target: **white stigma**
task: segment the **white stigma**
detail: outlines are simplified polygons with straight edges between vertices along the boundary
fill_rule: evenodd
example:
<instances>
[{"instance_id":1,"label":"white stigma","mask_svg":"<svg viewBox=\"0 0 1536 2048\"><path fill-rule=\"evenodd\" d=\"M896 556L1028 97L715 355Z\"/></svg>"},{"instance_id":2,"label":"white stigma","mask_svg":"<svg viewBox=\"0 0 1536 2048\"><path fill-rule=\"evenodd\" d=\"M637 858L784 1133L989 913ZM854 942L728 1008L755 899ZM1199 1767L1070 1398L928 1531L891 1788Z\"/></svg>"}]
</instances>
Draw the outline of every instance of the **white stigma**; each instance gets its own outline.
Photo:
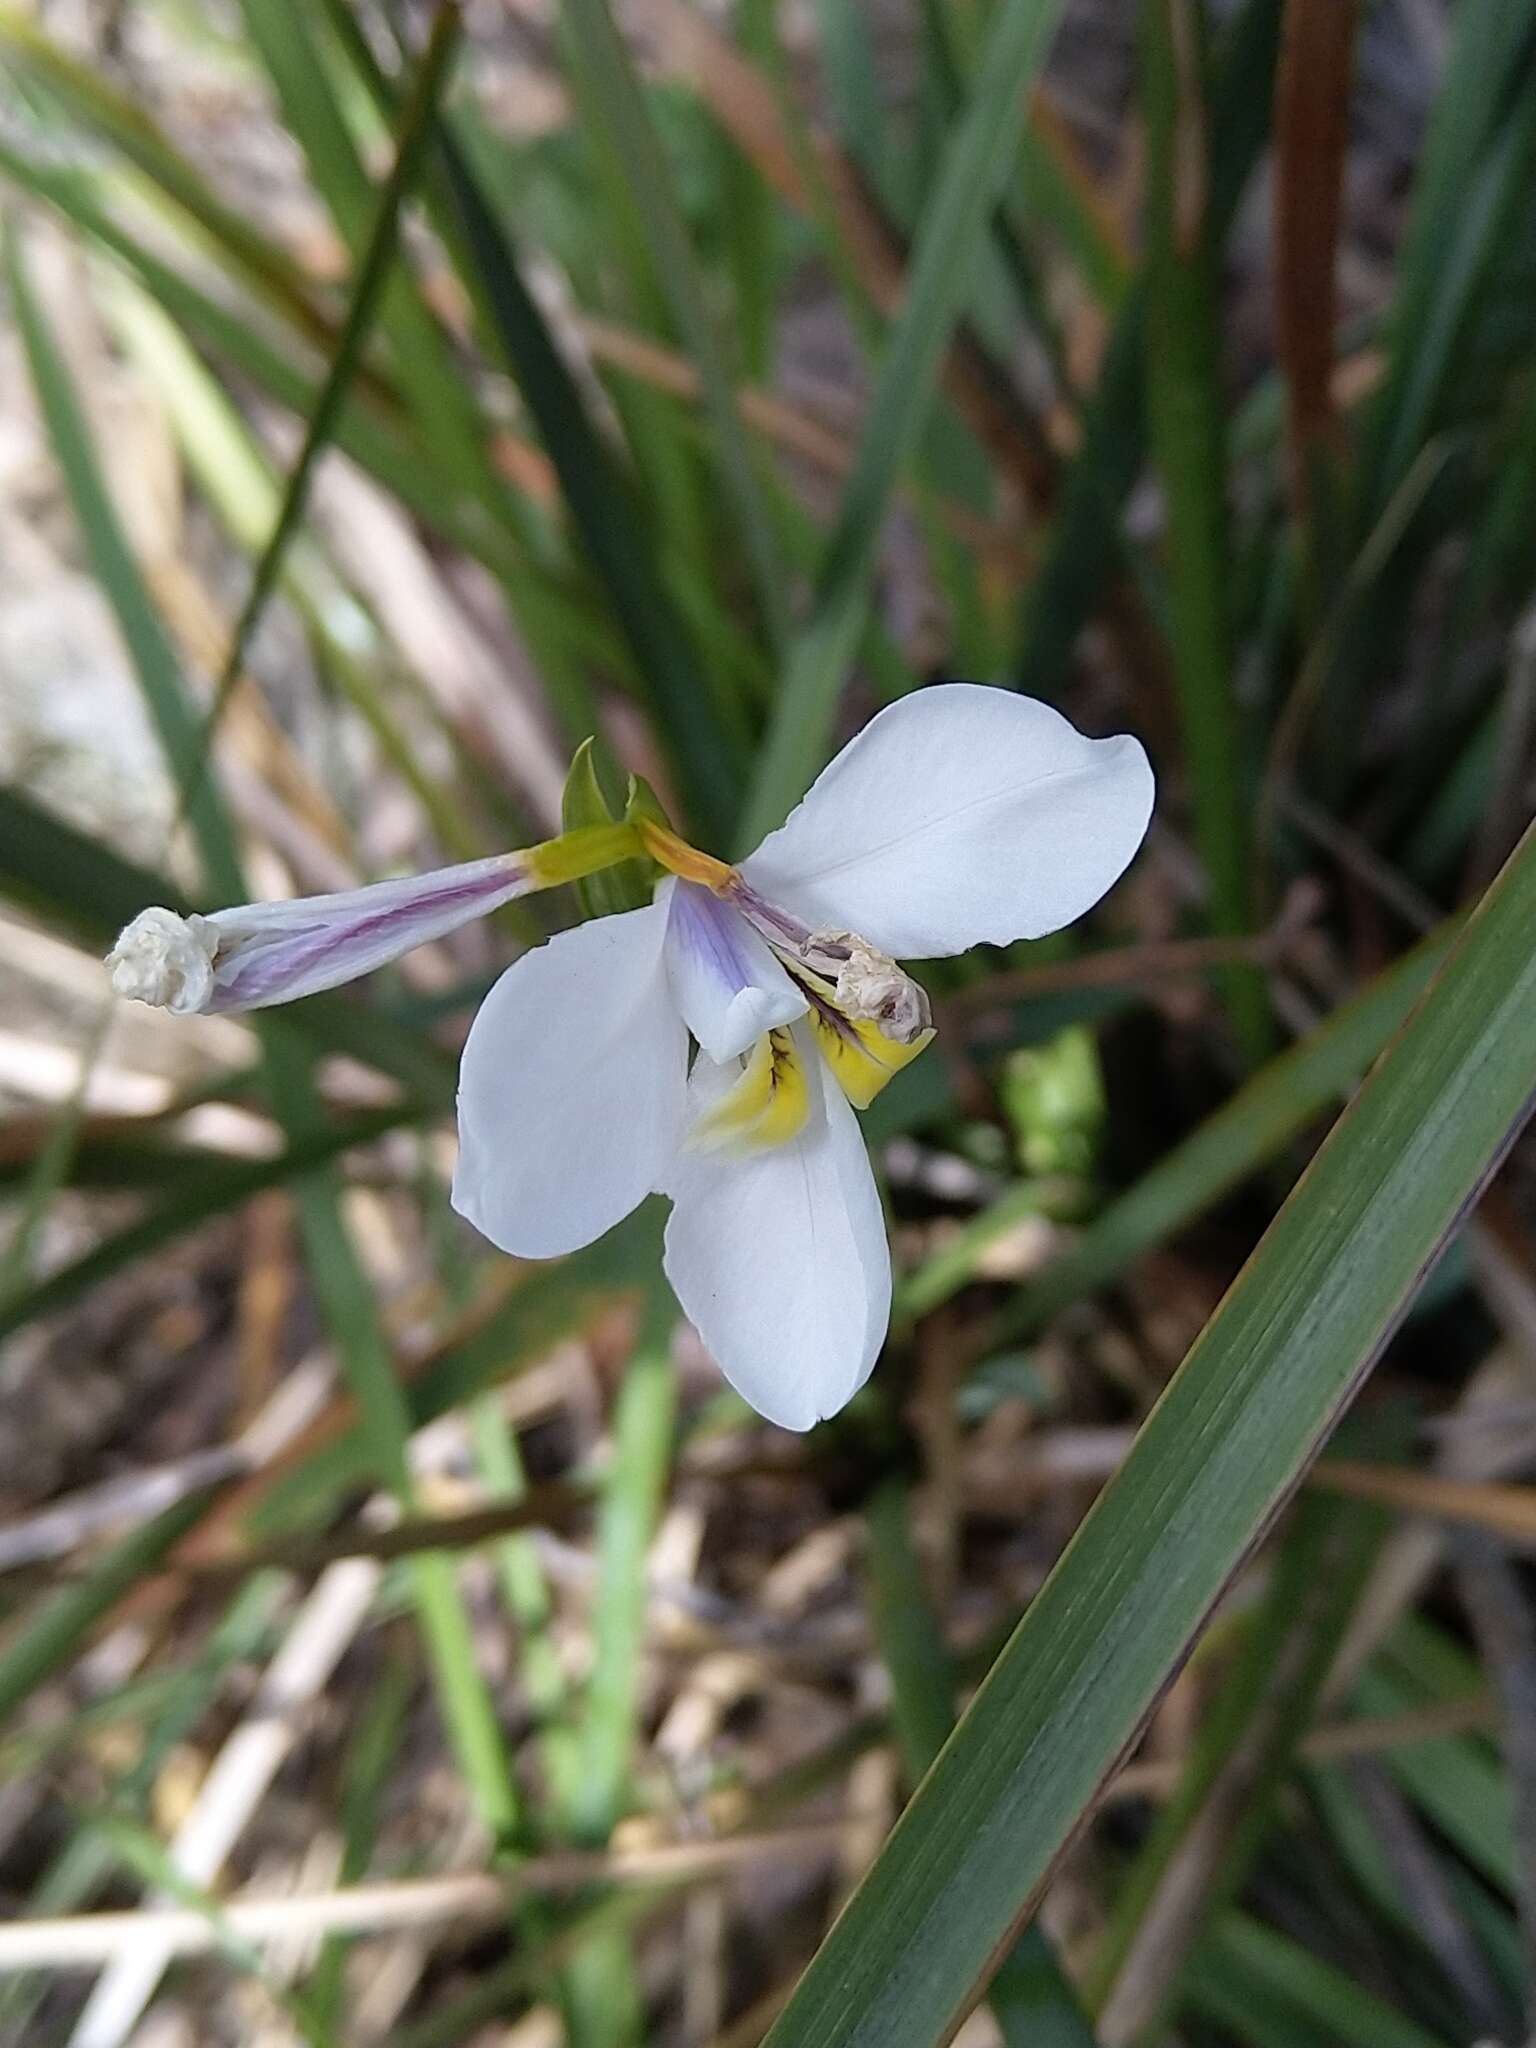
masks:
<instances>
[{"instance_id":1,"label":"white stigma","mask_svg":"<svg viewBox=\"0 0 1536 2048\"><path fill-rule=\"evenodd\" d=\"M197 1013L207 1008L214 989L213 959L217 946L217 931L205 917L185 918L168 909L155 906L138 914L120 935L107 960L112 986L116 994L182 1015Z\"/></svg>"}]
</instances>

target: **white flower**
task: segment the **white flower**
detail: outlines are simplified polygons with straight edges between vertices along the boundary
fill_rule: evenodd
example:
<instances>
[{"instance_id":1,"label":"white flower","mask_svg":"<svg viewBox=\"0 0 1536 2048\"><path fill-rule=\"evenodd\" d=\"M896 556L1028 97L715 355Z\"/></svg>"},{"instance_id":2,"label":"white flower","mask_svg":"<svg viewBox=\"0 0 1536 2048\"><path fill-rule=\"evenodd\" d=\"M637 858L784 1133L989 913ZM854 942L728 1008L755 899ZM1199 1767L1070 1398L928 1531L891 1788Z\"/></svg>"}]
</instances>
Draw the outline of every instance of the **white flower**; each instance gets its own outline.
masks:
<instances>
[{"instance_id":1,"label":"white flower","mask_svg":"<svg viewBox=\"0 0 1536 2048\"><path fill-rule=\"evenodd\" d=\"M181 1012L258 1007L332 987L511 899L646 852L669 872L650 905L567 929L516 962L492 988L469 1033L461 1068L455 1206L495 1244L526 1258L566 1254L598 1238L654 1191L671 1198L663 1262L678 1299L728 1379L769 1420L801 1431L841 1409L868 1377L888 1329L892 1281L883 1212L855 1113L933 1038L927 997L895 963L1044 935L1083 915L1123 872L1143 838L1153 801L1152 771L1135 739L1087 740L1051 708L1002 690L956 683L923 689L887 708L832 762L785 824L735 869L645 822L583 828L537 848L336 895L189 916L149 909L124 931L108 963L119 992Z\"/></svg>"},{"instance_id":2,"label":"white flower","mask_svg":"<svg viewBox=\"0 0 1536 2048\"><path fill-rule=\"evenodd\" d=\"M1154 787L1143 749L1130 737L1088 741L1049 707L1004 691L959 683L923 689L885 709L830 765L786 823L734 871L654 833L650 850L675 872L649 906L568 929L517 962L491 990L468 1036L461 1073L455 1205L493 1242L519 1256L550 1257L592 1242L655 1190L671 1197L664 1265L678 1299L728 1379L769 1420L801 1431L842 1408L869 1375L888 1328L891 1282L884 1216L850 1099L861 1106L931 1037L922 992L893 963L1044 935L1081 916L1119 877L1145 835Z\"/></svg>"}]
</instances>

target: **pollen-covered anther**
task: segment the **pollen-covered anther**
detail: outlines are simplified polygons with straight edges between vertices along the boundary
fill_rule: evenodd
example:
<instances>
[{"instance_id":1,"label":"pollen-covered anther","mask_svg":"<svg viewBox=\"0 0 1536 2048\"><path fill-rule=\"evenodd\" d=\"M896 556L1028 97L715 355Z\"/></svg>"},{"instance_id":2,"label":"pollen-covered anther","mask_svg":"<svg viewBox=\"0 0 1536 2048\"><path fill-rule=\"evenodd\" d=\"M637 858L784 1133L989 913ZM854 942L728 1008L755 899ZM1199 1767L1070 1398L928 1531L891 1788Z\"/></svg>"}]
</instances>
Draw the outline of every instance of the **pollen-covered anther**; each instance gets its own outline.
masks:
<instances>
[{"instance_id":1,"label":"pollen-covered anther","mask_svg":"<svg viewBox=\"0 0 1536 2048\"><path fill-rule=\"evenodd\" d=\"M214 961L219 933L207 918L195 915L186 918L167 908L151 907L140 913L122 932L107 960L113 990L119 995L183 1015L196 1013L206 1008L214 990Z\"/></svg>"},{"instance_id":2,"label":"pollen-covered anther","mask_svg":"<svg viewBox=\"0 0 1536 2048\"><path fill-rule=\"evenodd\" d=\"M855 933L826 931L814 933L807 951L838 962L835 973L835 1004L851 1019L877 1023L885 1035L899 1044L912 1044L932 1028L931 1009L925 991L893 961Z\"/></svg>"}]
</instances>

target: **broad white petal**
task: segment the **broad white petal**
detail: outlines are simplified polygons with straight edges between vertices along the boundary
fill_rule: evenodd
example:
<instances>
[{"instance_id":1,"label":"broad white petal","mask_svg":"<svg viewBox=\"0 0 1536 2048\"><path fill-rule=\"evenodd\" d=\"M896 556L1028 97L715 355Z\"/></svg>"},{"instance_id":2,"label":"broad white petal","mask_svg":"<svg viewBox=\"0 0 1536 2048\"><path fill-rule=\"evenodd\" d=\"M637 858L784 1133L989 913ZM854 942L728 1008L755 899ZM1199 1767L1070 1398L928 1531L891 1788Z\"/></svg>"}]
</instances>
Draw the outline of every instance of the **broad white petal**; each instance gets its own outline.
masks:
<instances>
[{"instance_id":1,"label":"broad white petal","mask_svg":"<svg viewBox=\"0 0 1536 2048\"><path fill-rule=\"evenodd\" d=\"M599 1237L660 1184L680 1139L685 1109L687 1036L668 983L664 960L667 908L660 904L590 921L556 936L518 961L497 981L474 1020L464 1051L459 1084L459 1154L453 1189L453 1205L495 1244L519 1256L548 1257L573 1250Z\"/></svg>"},{"instance_id":2,"label":"broad white petal","mask_svg":"<svg viewBox=\"0 0 1536 2048\"><path fill-rule=\"evenodd\" d=\"M766 946L736 911L699 884L678 880L664 884L657 897L669 903L667 963L675 998L691 1033L714 1061L726 1061L744 1052L769 1030L804 1014L808 1004Z\"/></svg>"},{"instance_id":3,"label":"broad white petal","mask_svg":"<svg viewBox=\"0 0 1536 2048\"><path fill-rule=\"evenodd\" d=\"M665 1188L675 1203L666 1231L664 1265L679 1301L725 1376L755 1409L781 1427L803 1431L841 1410L868 1378L887 1332L892 1281L885 1223L861 1131L839 1089L825 1086L820 1062L802 1028L795 1031L816 1099L804 1130L787 1144L759 1151L682 1151ZM690 1107L701 1111L732 1083L738 1069L720 1069L700 1054L690 1089Z\"/></svg>"},{"instance_id":4,"label":"broad white petal","mask_svg":"<svg viewBox=\"0 0 1536 2048\"><path fill-rule=\"evenodd\" d=\"M923 688L882 710L826 769L785 824L741 865L759 894L819 929L850 928L895 957L924 958L1044 935L1080 917L1117 880L1142 842L1152 807L1153 777L1143 749L1133 737L1088 740L1052 708L1009 691L970 683Z\"/></svg>"}]
</instances>

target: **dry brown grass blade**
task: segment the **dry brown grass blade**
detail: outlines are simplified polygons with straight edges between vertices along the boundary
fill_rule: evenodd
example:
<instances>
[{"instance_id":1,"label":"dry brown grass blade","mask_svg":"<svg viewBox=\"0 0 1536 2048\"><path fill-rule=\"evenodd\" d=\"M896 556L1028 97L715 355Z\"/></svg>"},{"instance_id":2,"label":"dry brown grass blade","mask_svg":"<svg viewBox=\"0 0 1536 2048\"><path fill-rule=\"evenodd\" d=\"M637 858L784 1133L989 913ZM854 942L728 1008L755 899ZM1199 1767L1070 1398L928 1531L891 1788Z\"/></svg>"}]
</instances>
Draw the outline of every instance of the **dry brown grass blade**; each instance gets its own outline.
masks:
<instances>
[{"instance_id":1,"label":"dry brown grass blade","mask_svg":"<svg viewBox=\"0 0 1536 2048\"><path fill-rule=\"evenodd\" d=\"M513 1898L598 1883L688 1884L777 1857L822 1856L863 1820L857 1813L712 1841L668 1843L612 1853L561 1852L527 1859L507 1874L480 1871L358 1885L329 1892L273 1898L233 1898L222 1904L217 1917L194 1909L105 1912L15 1923L0 1929L0 1973L32 1967L76 1967L99 1963L149 1945L168 1956L212 1952L230 1938L261 1941L344 1932L361 1933L501 1920Z\"/></svg>"},{"instance_id":2,"label":"dry brown grass blade","mask_svg":"<svg viewBox=\"0 0 1536 2048\"><path fill-rule=\"evenodd\" d=\"M262 1467L230 1486L199 1524L171 1554L164 1573L144 1579L102 1619L101 1631L127 1620L146 1624L174 1608L185 1594L188 1576L203 1572L222 1573L237 1550L237 1532L278 1481L343 1437L358 1422L359 1410L351 1395L337 1393L311 1422ZM480 1296L429 1350L397 1357L397 1368L407 1384L427 1373L442 1355L484 1327L513 1294L528 1270L511 1261L504 1261ZM612 1290L594 1286L593 1314L613 1302Z\"/></svg>"},{"instance_id":3,"label":"dry brown grass blade","mask_svg":"<svg viewBox=\"0 0 1536 2048\"><path fill-rule=\"evenodd\" d=\"M519 1499L457 1513L416 1517L383 1527L353 1521L327 1536L288 1536L207 1556L173 1559L165 1568L166 1575L239 1581L255 1570L271 1567L310 1573L345 1559L361 1557L383 1562L429 1549L460 1549L476 1546L530 1527L563 1529L592 1510L593 1490L564 1481L549 1481L535 1487Z\"/></svg>"},{"instance_id":4,"label":"dry brown grass blade","mask_svg":"<svg viewBox=\"0 0 1536 2048\"><path fill-rule=\"evenodd\" d=\"M1276 83L1275 290L1278 355L1287 390L1292 486L1299 514L1309 511L1311 465L1331 449L1336 421L1333 383L1336 312L1336 268L1357 0L1287 0Z\"/></svg>"},{"instance_id":5,"label":"dry brown grass blade","mask_svg":"<svg viewBox=\"0 0 1536 2048\"><path fill-rule=\"evenodd\" d=\"M1536 1488L1492 1482L1468 1481L1433 1473L1328 1458L1316 1466L1306 1482L1313 1489L1372 1501L1491 1532L1519 1547L1536 1547Z\"/></svg>"},{"instance_id":6,"label":"dry brown grass blade","mask_svg":"<svg viewBox=\"0 0 1536 2048\"><path fill-rule=\"evenodd\" d=\"M1237 963L1274 967L1281 964L1301 933L1313 907L1309 899L1288 907L1272 927L1252 937L1150 941L1086 954L1074 960L1002 972L944 998L933 1006L950 1020L974 1031L976 1025L963 1022L996 1007L1091 988L1129 988L1145 991L1161 982L1208 974Z\"/></svg>"}]
</instances>

